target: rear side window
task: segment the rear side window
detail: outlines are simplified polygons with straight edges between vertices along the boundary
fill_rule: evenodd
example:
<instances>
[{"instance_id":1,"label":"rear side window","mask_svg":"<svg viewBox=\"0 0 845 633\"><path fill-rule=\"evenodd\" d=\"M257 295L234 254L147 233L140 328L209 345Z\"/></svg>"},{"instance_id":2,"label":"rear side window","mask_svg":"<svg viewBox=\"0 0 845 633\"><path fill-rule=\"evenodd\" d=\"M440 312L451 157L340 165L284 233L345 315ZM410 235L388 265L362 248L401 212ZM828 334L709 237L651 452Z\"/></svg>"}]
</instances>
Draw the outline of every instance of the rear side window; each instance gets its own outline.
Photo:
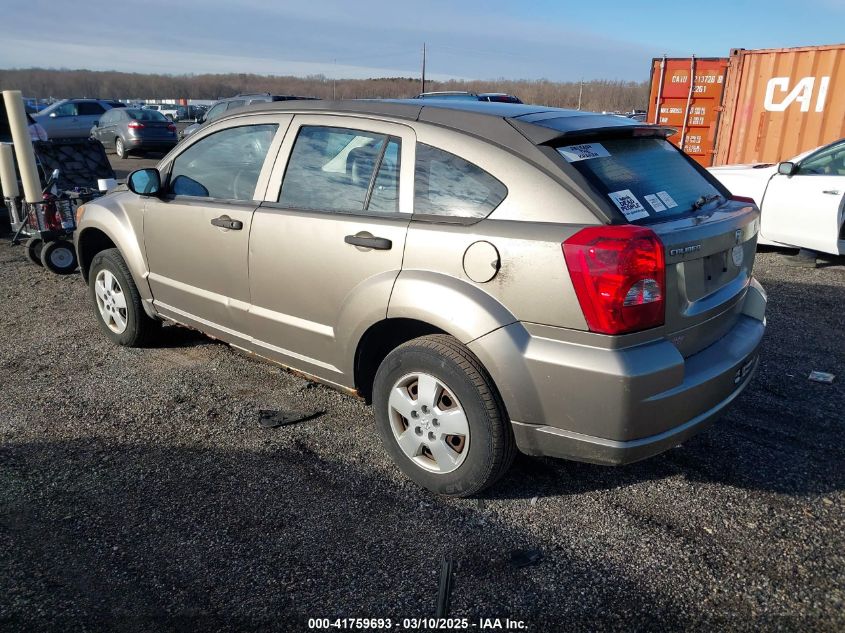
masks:
<instances>
[{"instance_id":1,"label":"rear side window","mask_svg":"<svg viewBox=\"0 0 845 633\"><path fill-rule=\"evenodd\" d=\"M243 106L245 104L245 100L238 100L236 101L232 101L228 103L227 110L232 110L239 107Z\"/></svg>"},{"instance_id":2,"label":"rear side window","mask_svg":"<svg viewBox=\"0 0 845 633\"><path fill-rule=\"evenodd\" d=\"M425 215L461 219L481 219L490 214L507 196L507 188L501 182L479 167L453 154L418 142L416 155L414 213L418 215Z\"/></svg>"},{"instance_id":3,"label":"rear side window","mask_svg":"<svg viewBox=\"0 0 845 633\"><path fill-rule=\"evenodd\" d=\"M367 209L369 212L381 214L399 213L399 177L401 162L401 148L399 139L391 138L383 155L376 177Z\"/></svg>"},{"instance_id":4,"label":"rear side window","mask_svg":"<svg viewBox=\"0 0 845 633\"><path fill-rule=\"evenodd\" d=\"M561 146L556 149L568 163L587 179L596 192L617 207L629 222L647 223L688 213L693 210L696 202L721 194L719 190L704 176L669 142L661 138L624 138Z\"/></svg>"},{"instance_id":5,"label":"rear side window","mask_svg":"<svg viewBox=\"0 0 845 633\"><path fill-rule=\"evenodd\" d=\"M299 132L289 160L278 200L281 205L292 208L354 213L386 214L398 211L398 194L400 141L377 133L351 129L313 126L303 126Z\"/></svg>"},{"instance_id":6,"label":"rear side window","mask_svg":"<svg viewBox=\"0 0 845 633\"><path fill-rule=\"evenodd\" d=\"M98 103L94 102L82 102L78 104L78 113L80 116L93 115L98 115L105 112L105 108Z\"/></svg>"}]
</instances>

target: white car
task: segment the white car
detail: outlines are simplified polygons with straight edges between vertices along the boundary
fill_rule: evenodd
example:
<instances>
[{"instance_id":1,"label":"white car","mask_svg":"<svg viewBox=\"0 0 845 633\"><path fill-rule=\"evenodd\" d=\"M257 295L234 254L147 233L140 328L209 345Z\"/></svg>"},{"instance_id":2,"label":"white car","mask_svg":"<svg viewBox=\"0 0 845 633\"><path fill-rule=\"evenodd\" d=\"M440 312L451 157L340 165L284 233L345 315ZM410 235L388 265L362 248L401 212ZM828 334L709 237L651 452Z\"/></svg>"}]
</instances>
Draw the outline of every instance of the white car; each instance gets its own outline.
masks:
<instances>
[{"instance_id":1,"label":"white car","mask_svg":"<svg viewBox=\"0 0 845 633\"><path fill-rule=\"evenodd\" d=\"M155 110L161 113L170 121L175 121L180 119L185 110L186 107L172 104L147 104L142 106L142 109Z\"/></svg>"},{"instance_id":2,"label":"white car","mask_svg":"<svg viewBox=\"0 0 845 633\"><path fill-rule=\"evenodd\" d=\"M732 194L752 198L761 210L761 225L758 244L803 248L836 255L845 255L845 138L799 155L787 161L775 164L733 165L714 167L708 169Z\"/></svg>"}]
</instances>

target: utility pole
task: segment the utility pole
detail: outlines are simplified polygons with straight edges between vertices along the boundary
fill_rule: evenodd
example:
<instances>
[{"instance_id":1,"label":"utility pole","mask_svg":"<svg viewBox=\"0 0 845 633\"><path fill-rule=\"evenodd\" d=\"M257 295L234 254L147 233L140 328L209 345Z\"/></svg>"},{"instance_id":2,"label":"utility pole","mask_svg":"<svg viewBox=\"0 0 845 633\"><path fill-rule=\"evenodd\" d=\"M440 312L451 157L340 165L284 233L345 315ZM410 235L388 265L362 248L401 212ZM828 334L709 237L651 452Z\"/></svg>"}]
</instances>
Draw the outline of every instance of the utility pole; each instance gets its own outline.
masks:
<instances>
[{"instance_id":1,"label":"utility pole","mask_svg":"<svg viewBox=\"0 0 845 633\"><path fill-rule=\"evenodd\" d=\"M336 84L337 66L337 62L334 58L334 65L332 83L332 100L336 100Z\"/></svg>"},{"instance_id":2,"label":"utility pole","mask_svg":"<svg viewBox=\"0 0 845 633\"><path fill-rule=\"evenodd\" d=\"M421 88L420 92L423 93L425 92L425 78L426 56L426 46L423 42L422 55L422 63L421 84Z\"/></svg>"},{"instance_id":3,"label":"utility pole","mask_svg":"<svg viewBox=\"0 0 845 633\"><path fill-rule=\"evenodd\" d=\"M583 77L580 81L579 90L578 103L577 110L581 110L582 99L583 87Z\"/></svg>"}]
</instances>

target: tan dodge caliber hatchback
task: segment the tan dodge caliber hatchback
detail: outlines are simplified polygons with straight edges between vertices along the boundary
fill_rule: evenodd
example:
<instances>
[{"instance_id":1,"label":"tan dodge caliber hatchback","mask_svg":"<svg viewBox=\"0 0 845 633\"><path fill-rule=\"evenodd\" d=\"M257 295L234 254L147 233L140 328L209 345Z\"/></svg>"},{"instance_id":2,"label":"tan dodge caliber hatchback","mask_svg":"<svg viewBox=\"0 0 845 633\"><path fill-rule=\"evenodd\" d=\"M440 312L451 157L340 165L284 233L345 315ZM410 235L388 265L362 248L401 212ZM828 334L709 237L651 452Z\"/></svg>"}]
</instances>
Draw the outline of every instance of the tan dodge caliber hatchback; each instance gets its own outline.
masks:
<instances>
[{"instance_id":1,"label":"tan dodge caliber hatchback","mask_svg":"<svg viewBox=\"0 0 845 633\"><path fill-rule=\"evenodd\" d=\"M752 200L733 198L721 184L664 139L672 130L614 117L530 105L412 100L266 103L222 117L181 143L154 168L131 173L127 188L82 206L75 239L81 267L101 330L118 345L148 344L162 319L183 324L372 402L379 435L392 458L411 479L438 493L468 496L490 485L508 469L516 451L603 464L621 464L643 459L675 446L710 423L747 385L757 365L757 352L765 327L765 292L751 276L760 215Z\"/></svg>"}]
</instances>

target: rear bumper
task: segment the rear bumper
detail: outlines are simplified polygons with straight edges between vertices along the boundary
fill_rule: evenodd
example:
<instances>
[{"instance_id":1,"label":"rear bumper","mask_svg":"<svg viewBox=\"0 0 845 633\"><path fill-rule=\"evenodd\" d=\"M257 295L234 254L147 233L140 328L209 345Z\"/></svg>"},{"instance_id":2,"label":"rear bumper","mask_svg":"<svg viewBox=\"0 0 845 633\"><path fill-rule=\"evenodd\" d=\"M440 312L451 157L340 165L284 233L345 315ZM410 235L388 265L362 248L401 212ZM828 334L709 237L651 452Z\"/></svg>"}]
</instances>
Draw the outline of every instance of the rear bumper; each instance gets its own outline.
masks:
<instances>
[{"instance_id":1,"label":"rear bumper","mask_svg":"<svg viewBox=\"0 0 845 633\"><path fill-rule=\"evenodd\" d=\"M128 151L136 151L140 150L147 151L168 151L177 145L178 141L175 137L171 139L155 139L133 138L127 138L125 142L125 146Z\"/></svg>"},{"instance_id":2,"label":"rear bumper","mask_svg":"<svg viewBox=\"0 0 845 633\"><path fill-rule=\"evenodd\" d=\"M517 445L526 454L559 457L600 464L625 464L649 457L674 447L710 425L748 384L758 364L757 352L765 330L765 294L756 282L749 289L742 312L726 335L698 353L684 358L669 340L619 349L593 347L531 334L522 323L511 324L469 344L490 372L501 393L510 414Z\"/></svg>"},{"instance_id":3,"label":"rear bumper","mask_svg":"<svg viewBox=\"0 0 845 633\"><path fill-rule=\"evenodd\" d=\"M726 398L710 409L687 421L662 433L634 440L620 441L581 434L546 425L530 425L514 421L512 424L517 445L526 454L565 458L578 461L606 465L621 465L635 462L657 455L682 443L688 438L708 428L715 422L726 407L742 392L756 371L759 360L756 356L749 359L749 370L736 389Z\"/></svg>"}]
</instances>

